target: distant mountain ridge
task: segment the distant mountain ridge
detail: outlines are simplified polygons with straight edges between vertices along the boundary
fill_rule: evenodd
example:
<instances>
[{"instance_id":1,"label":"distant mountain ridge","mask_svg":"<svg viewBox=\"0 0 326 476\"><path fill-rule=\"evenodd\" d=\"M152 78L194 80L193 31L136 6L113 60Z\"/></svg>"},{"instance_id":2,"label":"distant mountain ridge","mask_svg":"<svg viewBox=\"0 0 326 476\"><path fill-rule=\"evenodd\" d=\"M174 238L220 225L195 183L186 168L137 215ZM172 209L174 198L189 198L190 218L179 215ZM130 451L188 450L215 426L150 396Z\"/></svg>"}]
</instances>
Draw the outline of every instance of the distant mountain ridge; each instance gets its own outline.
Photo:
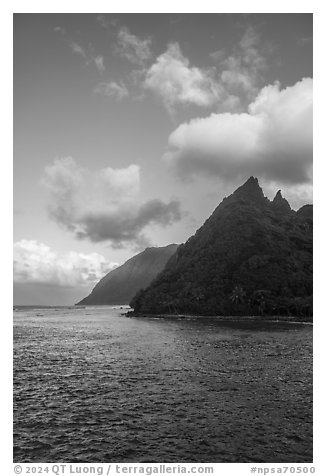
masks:
<instances>
[{"instance_id":1,"label":"distant mountain ridge","mask_svg":"<svg viewBox=\"0 0 326 476\"><path fill-rule=\"evenodd\" d=\"M146 288L151 282L163 269L170 258L175 252L178 247L176 243L163 247L151 247L138 254L110 272L99 281L90 294L79 302L78 305L93 305L128 304L137 292L142 288Z\"/></svg>"},{"instance_id":2,"label":"distant mountain ridge","mask_svg":"<svg viewBox=\"0 0 326 476\"><path fill-rule=\"evenodd\" d=\"M136 314L183 313L206 315L255 315L259 314L312 316L312 233L313 229L312 216L312 205L306 205L295 213L279 190L272 202L265 197L257 179L251 176L248 181L220 203L213 213L191 238L185 244L180 246L163 271L148 288L139 292L130 303Z\"/></svg>"}]
</instances>

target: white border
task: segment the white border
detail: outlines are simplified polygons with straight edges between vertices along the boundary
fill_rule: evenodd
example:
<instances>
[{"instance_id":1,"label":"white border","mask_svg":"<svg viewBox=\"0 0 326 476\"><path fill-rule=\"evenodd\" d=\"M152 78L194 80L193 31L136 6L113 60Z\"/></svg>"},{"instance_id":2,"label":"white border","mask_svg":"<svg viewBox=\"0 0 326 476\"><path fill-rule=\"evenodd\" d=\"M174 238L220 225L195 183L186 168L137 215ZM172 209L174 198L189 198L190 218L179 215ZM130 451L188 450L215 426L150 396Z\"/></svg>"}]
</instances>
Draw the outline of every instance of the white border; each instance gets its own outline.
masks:
<instances>
[{"instance_id":1,"label":"white border","mask_svg":"<svg viewBox=\"0 0 326 476\"><path fill-rule=\"evenodd\" d=\"M2 152L2 165L3 169L1 191L1 214L3 226L1 232L1 261L2 269L1 278L2 302L2 326L0 350L2 384L1 401L1 432L2 474L14 474L12 462L12 294L12 161L13 154L12 139L12 16L14 12L29 13L206 13L314 13L314 93L314 237L314 299L315 303L314 346L314 464L317 474L326 474L326 467L324 454L325 412L326 395L324 382L325 366L324 342L326 338L325 325L326 316L323 312L323 294L325 294L325 206L324 176L325 146L320 140L325 136L325 122L321 116L326 104L324 91L326 86L325 69L325 8L321 1L286 1L260 2L251 0L220 2L203 0L195 2L179 2L168 0L161 3L145 1L125 1L113 2L94 0L90 2L60 0L54 1L20 1L8 2L1 6L1 42L4 59L2 58L2 72L0 76L2 99L2 136L5 140L5 146ZM237 474L242 475L249 474L252 464L215 464L215 474L232 475ZM263 463L254 465L260 467L275 467L280 465Z\"/></svg>"}]
</instances>

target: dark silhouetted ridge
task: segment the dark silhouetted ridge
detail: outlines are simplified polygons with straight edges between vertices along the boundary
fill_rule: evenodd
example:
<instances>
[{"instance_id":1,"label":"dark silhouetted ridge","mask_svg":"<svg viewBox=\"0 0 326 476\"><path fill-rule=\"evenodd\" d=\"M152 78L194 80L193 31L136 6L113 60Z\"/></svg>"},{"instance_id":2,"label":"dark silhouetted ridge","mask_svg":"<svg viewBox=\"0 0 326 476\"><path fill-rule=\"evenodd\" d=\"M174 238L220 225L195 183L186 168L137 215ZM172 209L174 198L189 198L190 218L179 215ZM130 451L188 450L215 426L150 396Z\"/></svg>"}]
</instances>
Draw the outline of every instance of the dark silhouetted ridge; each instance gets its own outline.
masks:
<instances>
[{"instance_id":1,"label":"dark silhouetted ridge","mask_svg":"<svg viewBox=\"0 0 326 476\"><path fill-rule=\"evenodd\" d=\"M308 218L313 219L313 205L309 204L302 206L298 211L297 209L297 213L299 216Z\"/></svg>"},{"instance_id":2,"label":"dark silhouetted ridge","mask_svg":"<svg viewBox=\"0 0 326 476\"><path fill-rule=\"evenodd\" d=\"M251 200L257 202L266 203L267 201L266 197L265 197L262 189L259 184L258 179L252 176L248 180L233 193L233 197L242 198L247 200Z\"/></svg>"},{"instance_id":3,"label":"dark silhouetted ridge","mask_svg":"<svg viewBox=\"0 0 326 476\"><path fill-rule=\"evenodd\" d=\"M100 280L91 293L91 294L78 303L78 305L97 305L128 304L133 297L139 290L148 286L151 282L163 269L168 261L178 248L177 244L172 244L164 247L151 247L138 254L127 261L121 266L113 270Z\"/></svg>"},{"instance_id":4,"label":"dark silhouetted ridge","mask_svg":"<svg viewBox=\"0 0 326 476\"><path fill-rule=\"evenodd\" d=\"M163 271L146 290L140 291L130 303L136 314L167 314L171 313L205 315L292 315L306 317L312 315L312 223L306 216L310 210L304 207L295 214L279 191L272 203L266 198L256 178L250 177L248 181L228 197L223 200L208 219L185 244L180 246Z\"/></svg>"},{"instance_id":5,"label":"dark silhouetted ridge","mask_svg":"<svg viewBox=\"0 0 326 476\"><path fill-rule=\"evenodd\" d=\"M281 193L281 190L279 190L275 196L272 202L272 206L274 210L279 212L282 213L287 213L292 212L292 210L287 200L284 198L283 197Z\"/></svg>"}]
</instances>

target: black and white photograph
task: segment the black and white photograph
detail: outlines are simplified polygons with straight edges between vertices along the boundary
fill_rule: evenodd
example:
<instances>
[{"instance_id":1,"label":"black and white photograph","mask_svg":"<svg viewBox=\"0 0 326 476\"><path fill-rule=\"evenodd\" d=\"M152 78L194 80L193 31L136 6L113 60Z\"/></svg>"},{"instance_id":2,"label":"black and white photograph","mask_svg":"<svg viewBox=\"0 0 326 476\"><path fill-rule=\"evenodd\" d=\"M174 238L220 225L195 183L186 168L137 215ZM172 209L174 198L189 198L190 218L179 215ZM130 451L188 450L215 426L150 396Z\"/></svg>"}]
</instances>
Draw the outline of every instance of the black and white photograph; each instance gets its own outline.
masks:
<instances>
[{"instance_id":1,"label":"black and white photograph","mask_svg":"<svg viewBox=\"0 0 326 476\"><path fill-rule=\"evenodd\" d=\"M120 13L44 12L13 12L13 462L19 470L39 464L71 465L71 474L107 474L99 464L143 465L155 473L227 474L213 467L220 463L250 463L242 474L256 473L256 465L300 467L302 473L314 474L313 394L313 13Z\"/></svg>"}]
</instances>

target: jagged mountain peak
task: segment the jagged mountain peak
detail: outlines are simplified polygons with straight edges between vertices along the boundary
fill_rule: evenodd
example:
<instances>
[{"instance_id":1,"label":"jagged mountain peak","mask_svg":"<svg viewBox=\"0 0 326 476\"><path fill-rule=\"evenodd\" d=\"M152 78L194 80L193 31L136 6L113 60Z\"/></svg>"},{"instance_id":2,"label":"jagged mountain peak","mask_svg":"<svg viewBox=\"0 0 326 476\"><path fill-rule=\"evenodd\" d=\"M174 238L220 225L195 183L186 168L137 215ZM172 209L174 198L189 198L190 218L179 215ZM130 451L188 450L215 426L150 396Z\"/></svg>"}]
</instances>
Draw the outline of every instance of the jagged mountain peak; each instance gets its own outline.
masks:
<instances>
[{"instance_id":1,"label":"jagged mountain peak","mask_svg":"<svg viewBox=\"0 0 326 476\"><path fill-rule=\"evenodd\" d=\"M278 190L272 202L272 205L275 210L281 212L291 212L292 210L288 202L282 195L281 190Z\"/></svg>"},{"instance_id":2,"label":"jagged mountain peak","mask_svg":"<svg viewBox=\"0 0 326 476\"><path fill-rule=\"evenodd\" d=\"M258 179L255 177L251 176L246 182L237 189L235 191L232 195L234 196L232 197L239 197L252 200L255 201L264 201L264 203L267 199L264 195L263 191L259 184Z\"/></svg>"},{"instance_id":3,"label":"jagged mountain peak","mask_svg":"<svg viewBox=\"0 0 326 476\"><path fill-rule=\"evenodd\" d=\"M272 202L264 195L257 178L251 177L231 195L223 199L212 214L186 243L180 246L174 256L149 287L139 292L130 303L136 314L174 314L186 313L198 315L251 315L262 314L275 315L292 314L306 316L312 316L312 226L305 226L301 215L309 214L310 208L305 208L295 214L279 190Z\"/></svg>"}]
</instances>

